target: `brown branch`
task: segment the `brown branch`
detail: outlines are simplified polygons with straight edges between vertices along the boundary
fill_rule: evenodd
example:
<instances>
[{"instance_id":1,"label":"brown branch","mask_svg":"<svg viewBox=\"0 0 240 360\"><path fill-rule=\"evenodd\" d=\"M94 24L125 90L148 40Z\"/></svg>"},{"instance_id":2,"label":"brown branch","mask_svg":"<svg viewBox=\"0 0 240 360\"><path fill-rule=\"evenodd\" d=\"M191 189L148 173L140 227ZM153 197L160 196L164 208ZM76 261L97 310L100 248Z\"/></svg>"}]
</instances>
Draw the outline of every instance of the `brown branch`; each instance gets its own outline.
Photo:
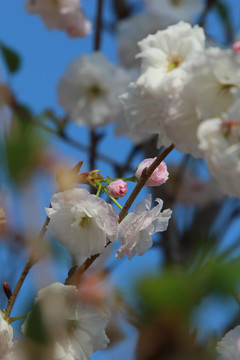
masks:
<instances>
[{"instance_id":1,"label":"brown branch","mask_svg":"<svg viewBox=\"0 0 240 360\"><path fill-rule=\"evenodd\" d=\"M153 172L166 157L174 148L173 144L164 150L155 160L149 167L144 169L142 174L137 184L132 192L129 197L124 206L119 214L119 224L125 216L139 193L144 186L146 182ZM77 286L78 285L82 275L91 265L99 256L101 254L97 254L92 256L85 261L74 273L69 275L67 279L65 280L65 284L69 285L73 285ZM109 240L105 247L106 247L111 243Z\"/></svg>"},{"instance_id":2,"label":"brown branch","mask_svg":"<svg viewBox=\"0 0 240 360\"><path fill-rule=\"evenodd\" d=\"M9 317L19 292L22 286L24 281L33 265L38 261L38 257L33 253L31 253L23 270L12 294L10 298L9 299L6 311L7 316ZM41 230L39 235L39 239L41 242L46 232L48 223L50 219L47 217Z\"/></svg>"}]
</instances>

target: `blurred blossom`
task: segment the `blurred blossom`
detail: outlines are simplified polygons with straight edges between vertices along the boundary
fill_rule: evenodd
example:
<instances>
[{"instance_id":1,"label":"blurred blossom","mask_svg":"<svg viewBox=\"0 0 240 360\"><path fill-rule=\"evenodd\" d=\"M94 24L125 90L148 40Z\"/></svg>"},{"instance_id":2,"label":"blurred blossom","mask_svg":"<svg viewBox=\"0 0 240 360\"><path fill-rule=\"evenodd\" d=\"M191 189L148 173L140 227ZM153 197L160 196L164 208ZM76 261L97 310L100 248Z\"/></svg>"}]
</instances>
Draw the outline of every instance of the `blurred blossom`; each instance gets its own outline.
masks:
<instances>
[{"instance_id":1,"label":"blurred blossom","mask_svg":"<svg viewBox=\"0 0 240 360\"><path fill-rule=\"evenodd\" d=\"M122 116L116 121L115 126L115 134L117 137L120 136L126 136L136 145L142 144L143 143L151 139L152 135L150 134L138 131L136 131L136 129L131 130L127 122L127 120L125 116ZM119 98L122 98L123 94L122 96Z\"/></svg>"},{"instance_id":2,"label":"blurred blossom","mask_svg":"<svg viewBox=\"0 0 240 360\"><path fill-rule=\"evenodd\" d=\"M140 61L135 57L139 50L138 42L147 36L147 35L155 33L158 30L163 29L170 25L167 21L167 18L162 18L153 14L146 13L142 14L139 14L125 19L118 22L117 27L117 36L119 45L119 55L121 62L125 68L140 67Z\"/></svg>"},{"instance_id":3,"label":"blurred blossom","mask_svg":"<svg viewBox=\"0 0 240 360\"><path fill-rule=\"evenodd\" d=\"M212 202L220 202L223 198L219 188L216 182L213 178L204 181L200 179L194 174L190 172L185 170L184 173L179 173L178 167L167 165L171 175L166 185L165 190L166 194L184 206L195 206L199 207L204 206Z\"/></svg>"},{"instance_id":4,"label":"blurred blossom","mask_svg":"<svg viewBox=\"0 0 240 360\"><path fill-rule=\"evenodd\" d=\"M161 212L163 204L163 201L157 197L156 202L159 204L150 210L151 206L152 198L151 194L148 194L145 200L141 201L136 204L135 210L127 215L120 224L119 229L119 241L121 244L120 248L117 250L116 257L123 258L126 254L130 261L137 253L140 257L151 247L153 243L151 238L154 233L159 232L165 231L167 229L168 223L172 213L170 209L165 210Z\"/></svg>"},{"instance_id":5,"label":"blurred blossom","mask_svg":"<svg viewBox=\"0 0 240 360\"><path fill-rule=\"evenodd\" d=\"M205 121L198 127L198 136L200 144L199 146L202 151L207 162L209 171L213 174L217 181L221 190L226 194L233 197L240 197L239 181L240 173L240 121L225 121L220 118L214 118Z\"/></svg>"},{"instance_id":6,"label":"blurred blossom","mask_svg":"<svg viewBox=\"0 0 240 360\"><path fill-rule=\"evenodd\" d=\"M79 0L26 0L25 6L27 11L31 14L38 14L42 19L48 29L57 29L66 31L70 37L84 37L90 33L91 29L91 23L86 19L84 14L81 9L81 6Z\"/></svg>"},{"instance_id":7,"label":"blurred blossom","mask_svg":"<svg viewBox=\"0 0 240 360\"><path fill-rule=\"evenodd\" d=\"M166 182L169 176L169 174L167 170L167 166L165 162L163 160L153 172L146 182L144 186L158 186ZM154 158L148 158L143 160L137 167L137 169L135 175L139 180L141 176L144 169L149 167L156 159L156 157Z\"/></svg>"},{"instance_id":8,"label":"blurred blossom","mask_svg":"<svg viewBox=\"0 0 240 360\"><path fill-rule=\"evenodd\" d=\"M10 355L11 350L13 347L13 328L4 318L4 316L2 312L0 310L0 359L8 359Z\"/></svg>"},{"instance_id":9,"label":"blurred blossom","mask_svg":"<svg viewBox=\"0 0 240 360\"><path fill-rule=\"evenodd\" d=\"M204 0L145 0L146 7L151 13L156 14L163 17L167 17L171 23L175 23L181 20L191 22L194 20L194 15L199 14L203 10L204 6Z\"/></svg>"},{"instance_id":10,"label":"blurred blossom","mask_svg":"<svg viewBox=\"0 0 240 360\"><path fill-rule=\"evenodd\" d=\"M234 53L239 53L240 51L240 41L238 41L234 43L232 47L234 48L232 49L236 52Z\"/></svg>"},{"instance_id":11,"label":"blurred blossom","mask_svg":"<svg viewBox=\"0 0 240 360\"><path fill-rule=\"evenodd\" d=\"M226 333L224 337L217 344L216 349L218 353L219 354L220 354L219 360L239 360L240 358L240 326L238 326Z\"/></svg>"},{"instance_id":12,"label":"blurred blossom","mask_svg":"<svg viewBox=\"0 0 240 360\"><path fill-rule=\"evenodd\" d=\"M48 340L46 344L50 344L53 350L52 360L86 360L90 359L95 351L106 348L109 341L105 333L105 328L109 320L110 314L106 307L94 306L82 301L79 295L79 291L73 286L67 286L60 283L54 283L40 290L35 301L35 307L29 314L25 322L22 327L22 330L26 336L31 338L31 330L33 325L34 317L34 310L36 313L36 306L40 308L41 320ZM36 322L34 326L39 326Z\"/></svg>"},{"instance_id":13,"label":"blurred blossom","mask_svg":"<svg viewBox=\"0 0 240 360\"><path fill-rule=\"evenodd\" d=\"M127 85L133 75L129 72L112 64L105 58L103 54L97 52L90 55L82 55L71 63L67 70L67 72L60 80L58 86L58 96L60 105L65 109L72 120L80 125L86 125L92 128L103 125L115 120L118 115L122 112L122 106L119 97Z\"/></svg>"},{"instance_id":14,"label":"blurred blossom","mask_svg":"<svg viewBox=\"0 0 240 360\"><path fill-rule=\"evenodd\" d=\"M70 253L74 254L78 254L89 257L96 254L101 253L104 249L108 240L112 242L116 240L118 231L118 215L116 210L109 204L102 199L94 195L90 194L87 190L76 188L57 193L52 197L51 202L52 208L47 208L46 211L50 221L48 227L52 235L57 237L58 241L66 246Z\"/></svg>"},{"instance_id":15,"label":"blurred blossom","mask_svg":"<svg viewBox=\"0 0 240 360\"><path fill-rule=\"evenodd\" d=\"M119 179L110 183L107 187L107 189L110 195L115 198L121 198L126 195L127 191L127 183L120 179Z\"/></svg>"}]
</instances>

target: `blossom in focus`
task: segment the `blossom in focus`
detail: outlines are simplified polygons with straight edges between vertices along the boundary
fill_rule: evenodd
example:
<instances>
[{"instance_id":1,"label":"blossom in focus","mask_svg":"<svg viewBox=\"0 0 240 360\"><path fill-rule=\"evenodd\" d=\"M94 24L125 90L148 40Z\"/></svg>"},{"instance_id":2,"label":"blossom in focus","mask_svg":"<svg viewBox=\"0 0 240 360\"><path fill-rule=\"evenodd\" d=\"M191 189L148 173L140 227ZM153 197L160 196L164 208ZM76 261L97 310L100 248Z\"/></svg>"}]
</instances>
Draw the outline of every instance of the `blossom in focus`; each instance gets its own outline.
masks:
<instances>
[{"instance_id":1,"label":"blossom in focus","mask_svg":"<svg viewBox=\"0 0 240 360\"><path fill-rule=\"evenodd\" d=\"M127 71L110 63L101 53L96 52L91 55L83 55L72 62L68 68L66 73L60 80L58 86L58 97L60 105L65 109L67 113L73 121L80 125L87 125L93 128L101 126L114 120L122 111L122 106L118 97L123 91L130 80L130 73Z\"/></svg>"},{"instance_id":2,"label":"blossom in focus","mask_svg":"<svg viewBox=\"0 0 240 360\"><path fill-rule=\"evenodd\" d=\"M31 14L36 14L40 15L43 21L48 29L58 29L66 31L70 37L83 37L89 34L91 30L91 24L85 17L84 13L82 12L79 0L27 0L25 4L27 11Z\"/></svg>"},{"instance_id":3,"label":"blossom in focus","mask_svg":"<svg viewBox=\"0 0 240 360\"><path fill-rule=\"evenodd\" d=\"M110 183L107 187L107 189L110 195L115 198L120 198L126 195L127 191L127 183L120 179L119 179Z\"/></svg>"},{"instance_id":4,"label":"blossom in focus","mask_svg":"<svg viewBox=\"0 0 240 360\"><path fill-rule=\"evenodd\" d=\"M157 232L161 232L167 230L168 223L172 213L170 209L165 210L161 212L163 204L162 200L157 198L156 201L159 203L150 211L152 199L151 193L146 196L146 199L136 204L135 210L127 215L120 224L119 229L119 241L121 244L120 248L117 250L116 257L123 258L126 254L131 261L135 254L142 256L152 245L152 235Z\"/></svg>"},{"instance_id":5,"label":"blossom in focus","mask_svg":"<svg viewBox=\"0 0 240 360\"><path fill-rule=\"evenodd\" d=\"M13 327L4 319L3 314L4 313L0 312L0 358L3 359L7 359L12 347L13 347L13 341L12 343L13 337Z\"/></svg>"},{"instance_id":6,"label":"blossom in focus","mask_svg":"<svg viewBox=\"0 0 240 360\"><path fill-rule=\"evenodd\" d=\"M167 170L167 166L165 162L163 160L153 172L146 182L144 186L158 186L166 182L169 176L169 174ZM135 175L138 179L140 178L144 169L147 168L155 161L156 157L154 158L148 158L143 160L138 166Z\"/></svg>"},{"instance_id":7,"label":"blossom in focus","mask_svg":"<svg viewBox=\"0 0 240 360\"><path fill-rule=\"evenodd\" d=\"M240 326L238 326L226 333L224 337L217 344L216 349L218 353L219 354L220 354L219 360L239 360L240 356Z\"/></svg>"},{"instance_id":8,"label":"blossom in focus","mask_svg":"<svg viewBox=\"0 0 240 360\"><path fill-rule=\"evenodd\" d=\"M194 19L194 15L201 12L204 6L204 2L201 0L160 0L162 1L156 0L145 0L146 6L150 13L157 14L162 17L166 17L173 23L180 21L178 20L183 20L191 23Z\"/></svg>"},{"instance_id":9,"label":"blossom in focus","mask_svg":"<svg viewBox=\"0 0 240 360\"><path fill-rule=\"evenodd\" d=\"M138 43L140 47L140 53L136 56L142 58L141 74L137 82L137 84L142 86L156 96L162 89L170 93L174 90L181 88L181 87L188 75L188 73L183 70L183 65L190 60L197 52L201 52L205 47L205 37L203 29L196 25L193 27L189 24L181 21L178 24L170 26L166 30L159 31L155 34L149 35L144 39Z\"/></svg>"},{"instance_id":10,"label":"blossom in focus","mask_svg":"<svg viewBox=\"0 0 240 360\"><path fill-rule=\"evenodd\" d=\"M227 121L220 118L215 118L204 121L199 125L198 132L199 146L202 151L207 162L208 168L211 173L216 179L221 190L226 194L230 196L239 198L240 196L239 180L240 176L240 121L230 120Z\"/></svg>"},{"instance_id":11,"label":"blossom in focus","mask_svg":"<svg viewBox=\"0 0 240 360\"><path fill-rule=\"evenodd\" d=\"M90 194L87 190L77 188L57 193L52 197L51 202L52 208L47 208L46 211L50 220L48 228L52 235L56 237L62 244L66 246L70 253L77 254L89 257L95 254L100 253L104 250L105 246L108 241L112 242L116 240L118 231L118 215L116 210L102 199L94 195Z\"/></svg>"},{"instance_id":12,"label":"blossom in focus","mask_svg":"<svg viewBox=\"0 0 240 360\"><path fill-rule=\"evenodd\" d=\"M203 120L218 116L227 111L234 103L240 83L240 75L239 66L232 51L224 50L217 48L210 48L193 56L192 60L183 64L183 69L188 73L188 77L180 90L172 94L169 98L168 106L165 112L164 131L174 144L177 150L184 153L189 153L196 157L203 157L202 152L198 145L197 130L199 125Z\"/></svg>"},{"instance_id":13,"label":"blossom in focus","mask_svg":"<svg viewBox=\"0 0 240 360\"><path fill-rule=\"evenodd\" d=\"M108 309L98 306L90 305L82 301L78 290L73 286L69 286L58 283L54 283L40 290L35 301L35 306L37 305L41 312L41 320L44 326L45 334L53 348L53 360L86 360L90 359L95 351L106 348L109 341L106 335L105 331L110 315ZM34 307L23 325L22 330L27 337L31 327L31 321L36 323L36 316L34 319Z\"/></svg>"}]
</instances>

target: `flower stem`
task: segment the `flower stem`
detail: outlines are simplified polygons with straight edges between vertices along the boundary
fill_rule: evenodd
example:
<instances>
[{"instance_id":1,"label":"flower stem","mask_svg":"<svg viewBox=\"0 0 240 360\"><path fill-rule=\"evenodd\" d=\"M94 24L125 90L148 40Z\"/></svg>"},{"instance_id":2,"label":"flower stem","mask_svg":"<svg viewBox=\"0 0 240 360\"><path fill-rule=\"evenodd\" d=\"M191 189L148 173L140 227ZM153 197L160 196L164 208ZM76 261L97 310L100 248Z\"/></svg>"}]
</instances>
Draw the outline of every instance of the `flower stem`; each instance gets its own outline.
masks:
<instances>
[{"instance_id":1,"label":"flower stem","mask_svg":"<svg viewBox=\"0 0 240 360\"><path fill-rule=\"evenodd\" d=\"M110 198L122 211L122 206L118 203L116 199L111 196L108 192L104 186L103 190Z\"/></svg>"},{"instance_id":2,"label":"flower stem","mask_svg":"<svg viewBox=\"0 0 240 360\"><path fill-rule=\"evenodd\" d=\"M15 317L10 317L8 321L9 324L15 321L26 318L27 317L26 313L25 315L23 315Z\"/></svg>"},{"instance_id":3,"label":"flower stem","mask_svg":"<svg viewBox=\"0 0 240 360\"><path fill-rule=\"evenodd\" d=\"M102 187L101 183L100 185L99 183L98 188L96 195L98 197L101 191Z\"/></svg>"}]
</instances>

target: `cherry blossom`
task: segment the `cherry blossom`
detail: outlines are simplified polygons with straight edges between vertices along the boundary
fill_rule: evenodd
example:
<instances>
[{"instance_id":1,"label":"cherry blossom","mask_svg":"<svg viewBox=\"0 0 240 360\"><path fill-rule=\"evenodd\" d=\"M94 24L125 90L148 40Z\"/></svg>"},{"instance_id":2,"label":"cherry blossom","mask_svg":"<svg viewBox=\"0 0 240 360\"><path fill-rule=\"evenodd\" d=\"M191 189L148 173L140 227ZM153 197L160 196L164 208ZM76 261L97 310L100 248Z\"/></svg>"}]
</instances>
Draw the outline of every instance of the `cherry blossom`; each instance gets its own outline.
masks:
<instances>
[{"instance_id":1,"label":"cherry blossom","mask_svg":"<svg viewBox=\"0 0 240 360\"><path fill-rule=\"evenodd\" d=\"M170 209L165 210L161 212L163 204L162 200L157 198L156 200L158 204L150 211L152 199L151 193L146 196L146 199L136 204L135 210L127 215L120 224L119 231L119 241L121 244L120 248L117 250L116 257L123 258L126 254L131 261L135 254L142 256L152 245L152 235L157 232L161 232L167 230L168 223L172 213Z\"/></svg>"},{"instance_id":2,"label":"cherry blossom","mask_svg":"<svg viewBox=\"0 0 240 360\"><path fill-rule=\"evenodd\" d=\"M58 86L58 95L60 105L65 109L72 120L80 125L87 125L92 128L103 125L114 120L122 111L121 103L118 97L131 79L131 74L127 71L110 63L101 53L96 52L91 55L82 55L70 64L65 75L60 80Z\"/></svg>"},{"instance_id":3,"label":"cherry blossom","mask_svg":"<svg viewBox=\"0 0 240 360\"><path fill-rule=\"evenodd\" d=\"M119 179L110 183L107 187L107 189L110 195L115 198L120 198L126 195L127 191L127 183L120 179Z\"/></svg>"},{"instance_id":4,"label":"cherry blossom","mask_svg":"<svg viewBox=\"0 0 240 360\"><path fill-rule=\"evenodd\" d=\"M112 242L116 240L118 231L118 215L113 206L107 203L103 199L91 194L87 190L76 188L57 193L52 197L51 202L52 208L47 208L46 211L50 220L48 228L52 235L57 237L58 241L65 245L71 253L89 257L92 255L103 252L105 246L108 241Z\"/></svg>"},{"instance_id":5,"label":"cherry blossom","mask_svg":"<svg viewBox=\"0 0 240 360\"><path fill-rule=\"evenodd\" d=\"M165 162L163 160L153 172L146 182L144 186L158 186L166 182L169 176L169 174L167 170L167 166ZM148 158L143 160L138 166L135 175L138 179L140 178L144 169L148 167L155 161L156 157L154 158Z\"/></svg>"},{"instance_id":6,"label":"cherry blossom","mask_svg":"<svg viewBox=\"0 0 240 360\"><path fill-rule=\"evenodd\" d=\"M79 292L75 286L67 286L60 283L54 283L40 290L35 301L35 306L39 306L41 313L41 319L49 341L53 347L53 360L86 360L90 359L95 351L106 348L109 341L106 335L105 330L110 317L109 309L98 306L90 305L81 300ZM22 327L22 332L28 335L28 328L31 324L33 312L28 315L28 317Z\"/></svg>"},{"instance_id":7,"label":"cherry blossom","mask_svg":"<svg viewBox=\"0 0 240 360\"><path fill-rule=\"evenodd\" d=\"M240 326L238 326L226 333L224 337L217 344L216 349L217 351L220 355L219 360L239 360L240 356Z\"/></svg>"}]
</instances>

